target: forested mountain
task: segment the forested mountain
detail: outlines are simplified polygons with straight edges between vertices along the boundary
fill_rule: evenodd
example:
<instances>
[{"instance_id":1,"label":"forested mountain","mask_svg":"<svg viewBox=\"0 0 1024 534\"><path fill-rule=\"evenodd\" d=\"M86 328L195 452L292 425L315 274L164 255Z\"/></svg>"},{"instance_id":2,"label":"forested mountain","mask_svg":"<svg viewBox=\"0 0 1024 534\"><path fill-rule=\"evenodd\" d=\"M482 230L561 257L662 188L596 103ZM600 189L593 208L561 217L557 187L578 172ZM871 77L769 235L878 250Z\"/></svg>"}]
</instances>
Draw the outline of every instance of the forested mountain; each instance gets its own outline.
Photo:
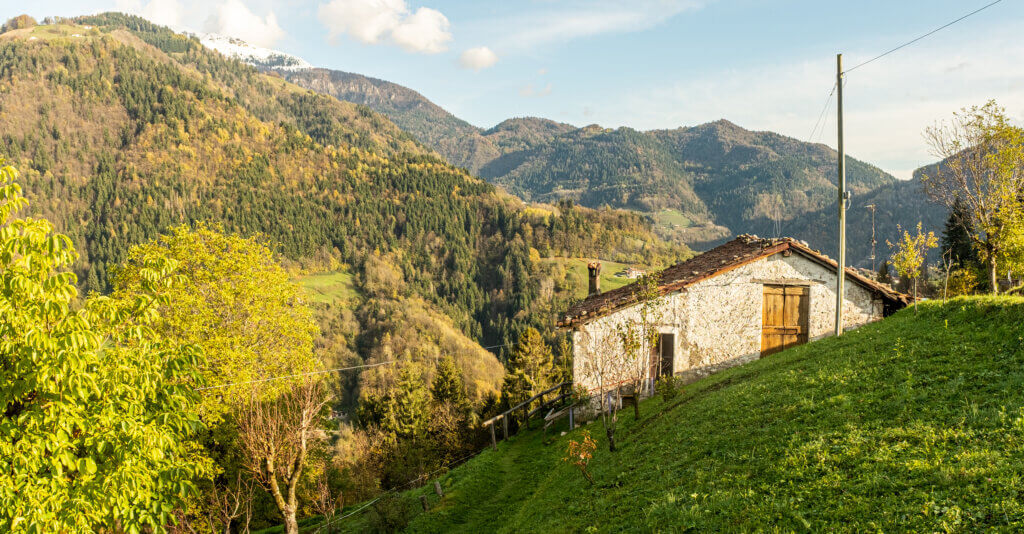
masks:
<instances>
[{"instance_id":1,"label":"forested mountain","mask_svg":"<svg viewBox=\"0 0 1024 534\"><path fill-rule=\"evenodd\" d=\"M657 242L644 218L624 212L594 211L567 205L534 210L448 163L373 110L308 91L207 49L197 40L132 17L107 13L0 34L0 151L23 171L22 181L34 212L49 219L81 246L78 271L86 289L103 292L109 287L109 267L122 261L128 248L178 224L205 221L247 235L261 233L280 246L280 254L293 260L330 256L353 267L363 282L381 273L364 273L368 264L388 277L391 297L416 294L451 318L457 328L482 344L506 343L529 324L548 328L546 310L561 305L556 294L542 290L537 261L542 256L604 255L611 259L649 264L665 263L687 254L686 248Z\"/></svg>"},{"instance_id":2,"label":"forested mountain","mask_svg":"<svg viewBox=\"0 0 1024 534\"><path fill-rule=\"evenodd\" d=\"M649 215L656 223L661 236L704 248L738 232L771 235L785 233L826 248L835 224L822 225L835 210L835 151L822 144L807 143L775 133L750 131L725 120L690 127L642 132L628 128L608 129L593 125L581 128L540 118L514 118L486 131L460 120L414 91L389 82L327 69L280 71L281 76L301 86L374 108L456 165L462 166L526 200L550 202L569 198L585 206L626 208ZM875 225L893 236L897 221L906 227L916 223L915 215L927 222L943 215L937 207L924 204L914 185L902 184L881 169L847 156L847 180L855 207L873 202L880 207ZM850 257L864 266L870 262L870 224L864 241L858 226L849 240Z\"/></svg>"}]
</instances>

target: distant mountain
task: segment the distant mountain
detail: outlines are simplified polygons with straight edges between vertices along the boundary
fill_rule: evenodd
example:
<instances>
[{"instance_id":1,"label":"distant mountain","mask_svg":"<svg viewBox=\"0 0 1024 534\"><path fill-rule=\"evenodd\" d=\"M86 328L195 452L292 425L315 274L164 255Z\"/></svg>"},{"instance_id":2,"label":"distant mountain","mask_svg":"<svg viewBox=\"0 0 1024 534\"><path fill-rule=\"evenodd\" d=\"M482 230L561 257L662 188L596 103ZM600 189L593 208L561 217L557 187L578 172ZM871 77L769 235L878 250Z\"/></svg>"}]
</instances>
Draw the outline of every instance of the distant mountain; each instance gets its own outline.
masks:
<instances>
[{"instance_id":1,"label":"distant mountain","mask_svg":"<svg viewBox=\"0 0 1024 534\"><path fill-rule=\"evenodd\" d=\"M752 132L725 120L691 127L643 132L628 128L608 129L593 124L582 128L541 118L513 118L485 131L457 118L413 90L385 81L324 68L279 72L286 80L340 99L365 105L390 117L397 125L451 161L527 200L546 202L569 199L589 207L626 208L649 214L656 221L673 221L661 225L661 233L699 247L709 246L735 233L774 234L778 229L802 227L800 221L835 203L835 151L822 144L811 144L771 132ZM875 166L847 157L847 181L854 197L897 183L896 179ZM798 236L816 242L812 233Z\"/></svg>"},{"instance_id":2,"label":"distant mountain","mask_svg":"<svg viewBox=\"0 0 1024 534\"><path fill-rule=\"evenodd\" d=\"M540 258L590 255L642 265L667 263L689 254L683 246L658 241L646 220L636 214L566 206L530 207L450 164L376 111L295 86L202 46L198 38L181 35L129 15L101 14L0 33L0 154L21 171L19 181L31 203L27 215L44 217L75 241L81 257L74 267L85 290L106 291L113 273L132 245L153 239L173 226L203 221L243 235L263 234L288 261L326 265L328 257L350 266L357 280L383 298L422 296L431 313L445 313L462 334L489 346L510 342L527 326L544 327L580 283L567 284L565 272L544 274Z\"/></svg>"}]
</instances>

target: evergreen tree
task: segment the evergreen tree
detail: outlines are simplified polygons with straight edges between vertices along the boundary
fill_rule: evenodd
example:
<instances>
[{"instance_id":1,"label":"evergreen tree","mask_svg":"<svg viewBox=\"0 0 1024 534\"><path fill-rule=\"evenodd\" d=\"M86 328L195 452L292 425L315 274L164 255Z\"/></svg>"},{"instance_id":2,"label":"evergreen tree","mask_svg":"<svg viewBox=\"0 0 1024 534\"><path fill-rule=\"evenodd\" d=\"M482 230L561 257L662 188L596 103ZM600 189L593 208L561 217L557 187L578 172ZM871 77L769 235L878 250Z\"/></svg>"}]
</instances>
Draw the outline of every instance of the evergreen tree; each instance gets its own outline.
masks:
<instances>
[{"instance_id":1,"label":"evergreen tree","mask_svg":"<svg viewBox=\"0 0 1024 534\"><path fill-rule=\"evenodd\" d=\"M532 327L526 329L514 347L507 365L508 370L502 388L502 401L508 408L522 402L550 386L554 373L553 355L550 348L544 341L539 331Z\"/></svg>"},{"instance_id":2,"label":"evergreen tree","mask_svg":"<svg viewBox=\"0 0 1024 534\"><path fill-rule=\"evenodd\" d=\"M468 406L468 396L462 373L450 356L444 358L438 363L431 391L434 401L440 404L448 403L456 407L463 407Z\"/></svg>"},{"instance_id":3,"label":"evergreen tree","mask_svg":"<svg viewBox=\"0 0 1024 534\"><path fill-rule=\"evenodd\" d=\"M941 245L944 254L948 253L952 261L962 266L976 265L978 261L977 252L972 243L971 236L974 232L969 214L965 205L958 197L954 202L944 228Z\"/></svg>"},{"instance_id":4,"label":"evergreen tree","mask_svg":"<svg viewBox=\"0 0 1024 534\"><path fill-rule=\"evenodd\" d=\"M876 277L878 281L882 283L891 285L893 282L888 261L883 261L880 266Z\"/></svg>"},{"instance_id":5,"label":"evergreen tree","mask_svg":"<svg viewBox=\"0 0 1024 534\"><path fill-rule=\"evenodd\" d=\"M384 403L385 412L381 427L385 431L399 438L414 438L420 436L428 426L430 412L429 393L421 375L415 365L408 363L399 368L396 384L393 389L387 393Z\"/></svg>"}]
</instances>

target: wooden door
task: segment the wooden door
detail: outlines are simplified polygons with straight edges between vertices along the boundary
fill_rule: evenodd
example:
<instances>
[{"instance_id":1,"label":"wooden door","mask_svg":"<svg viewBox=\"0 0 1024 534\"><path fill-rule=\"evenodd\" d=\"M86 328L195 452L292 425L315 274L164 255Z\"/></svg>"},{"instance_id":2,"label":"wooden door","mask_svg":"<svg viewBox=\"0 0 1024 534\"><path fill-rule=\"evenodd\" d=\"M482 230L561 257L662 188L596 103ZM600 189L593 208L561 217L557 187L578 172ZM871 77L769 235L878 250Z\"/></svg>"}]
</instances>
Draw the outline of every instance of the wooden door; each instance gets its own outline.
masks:
<instances>
[{"instance_id":1,"label":"wooden door","mask_svg":"<svg viewBox=\"0 0 1024 534\"><path fill-rule=\"evenodd\" d=\"M649 362L649 376L653 381L661 376L673 374L674 362L675 334L659 334L655 345L652 349Z\"/></svg>"},{"instance_id":2,"label":"wooden door","mask_svg":"<svg viewBox=\"0 0 1024 534\"><path fill-rule=\"evenodd\" d=\"M763 296L763 317L761 351L761 355L765 356L808 341L809 297L809 287L801 286L779 286L765 285Z\"/></svg>"}]
</instances>

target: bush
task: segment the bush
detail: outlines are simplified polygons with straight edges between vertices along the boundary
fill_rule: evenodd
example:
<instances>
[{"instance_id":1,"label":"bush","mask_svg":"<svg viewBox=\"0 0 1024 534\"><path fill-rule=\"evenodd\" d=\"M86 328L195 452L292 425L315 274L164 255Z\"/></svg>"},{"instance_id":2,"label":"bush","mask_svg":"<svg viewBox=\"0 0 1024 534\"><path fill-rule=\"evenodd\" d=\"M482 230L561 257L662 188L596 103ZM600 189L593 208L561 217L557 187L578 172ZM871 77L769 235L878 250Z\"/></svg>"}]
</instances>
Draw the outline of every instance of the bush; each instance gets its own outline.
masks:
<instances>
[{"instance_id":1,"label":"bush","mask_svg":"<svg viewBox=\"0 0 1024 534\"><path fill-rule=\"evenodd\" d=\"M392 494L383 497L372 506L369 515L369 523L372 532L379 533L392 533L404 530L408 525L410 518L410 512L408 503L404 499L396 495Z\"/></svg>"},{"instance_id":2,"label":"bush","mask_svg":"<svg viewBox=\"0 0 1024 534\"><path fill-rule=\"evenodd\" d=\"M656 387L656 392L661 395L663 402L667 403L677 397L680 387L679 381L674 375L664 375L657 380Z\"/></svg>"}]
</instances>

